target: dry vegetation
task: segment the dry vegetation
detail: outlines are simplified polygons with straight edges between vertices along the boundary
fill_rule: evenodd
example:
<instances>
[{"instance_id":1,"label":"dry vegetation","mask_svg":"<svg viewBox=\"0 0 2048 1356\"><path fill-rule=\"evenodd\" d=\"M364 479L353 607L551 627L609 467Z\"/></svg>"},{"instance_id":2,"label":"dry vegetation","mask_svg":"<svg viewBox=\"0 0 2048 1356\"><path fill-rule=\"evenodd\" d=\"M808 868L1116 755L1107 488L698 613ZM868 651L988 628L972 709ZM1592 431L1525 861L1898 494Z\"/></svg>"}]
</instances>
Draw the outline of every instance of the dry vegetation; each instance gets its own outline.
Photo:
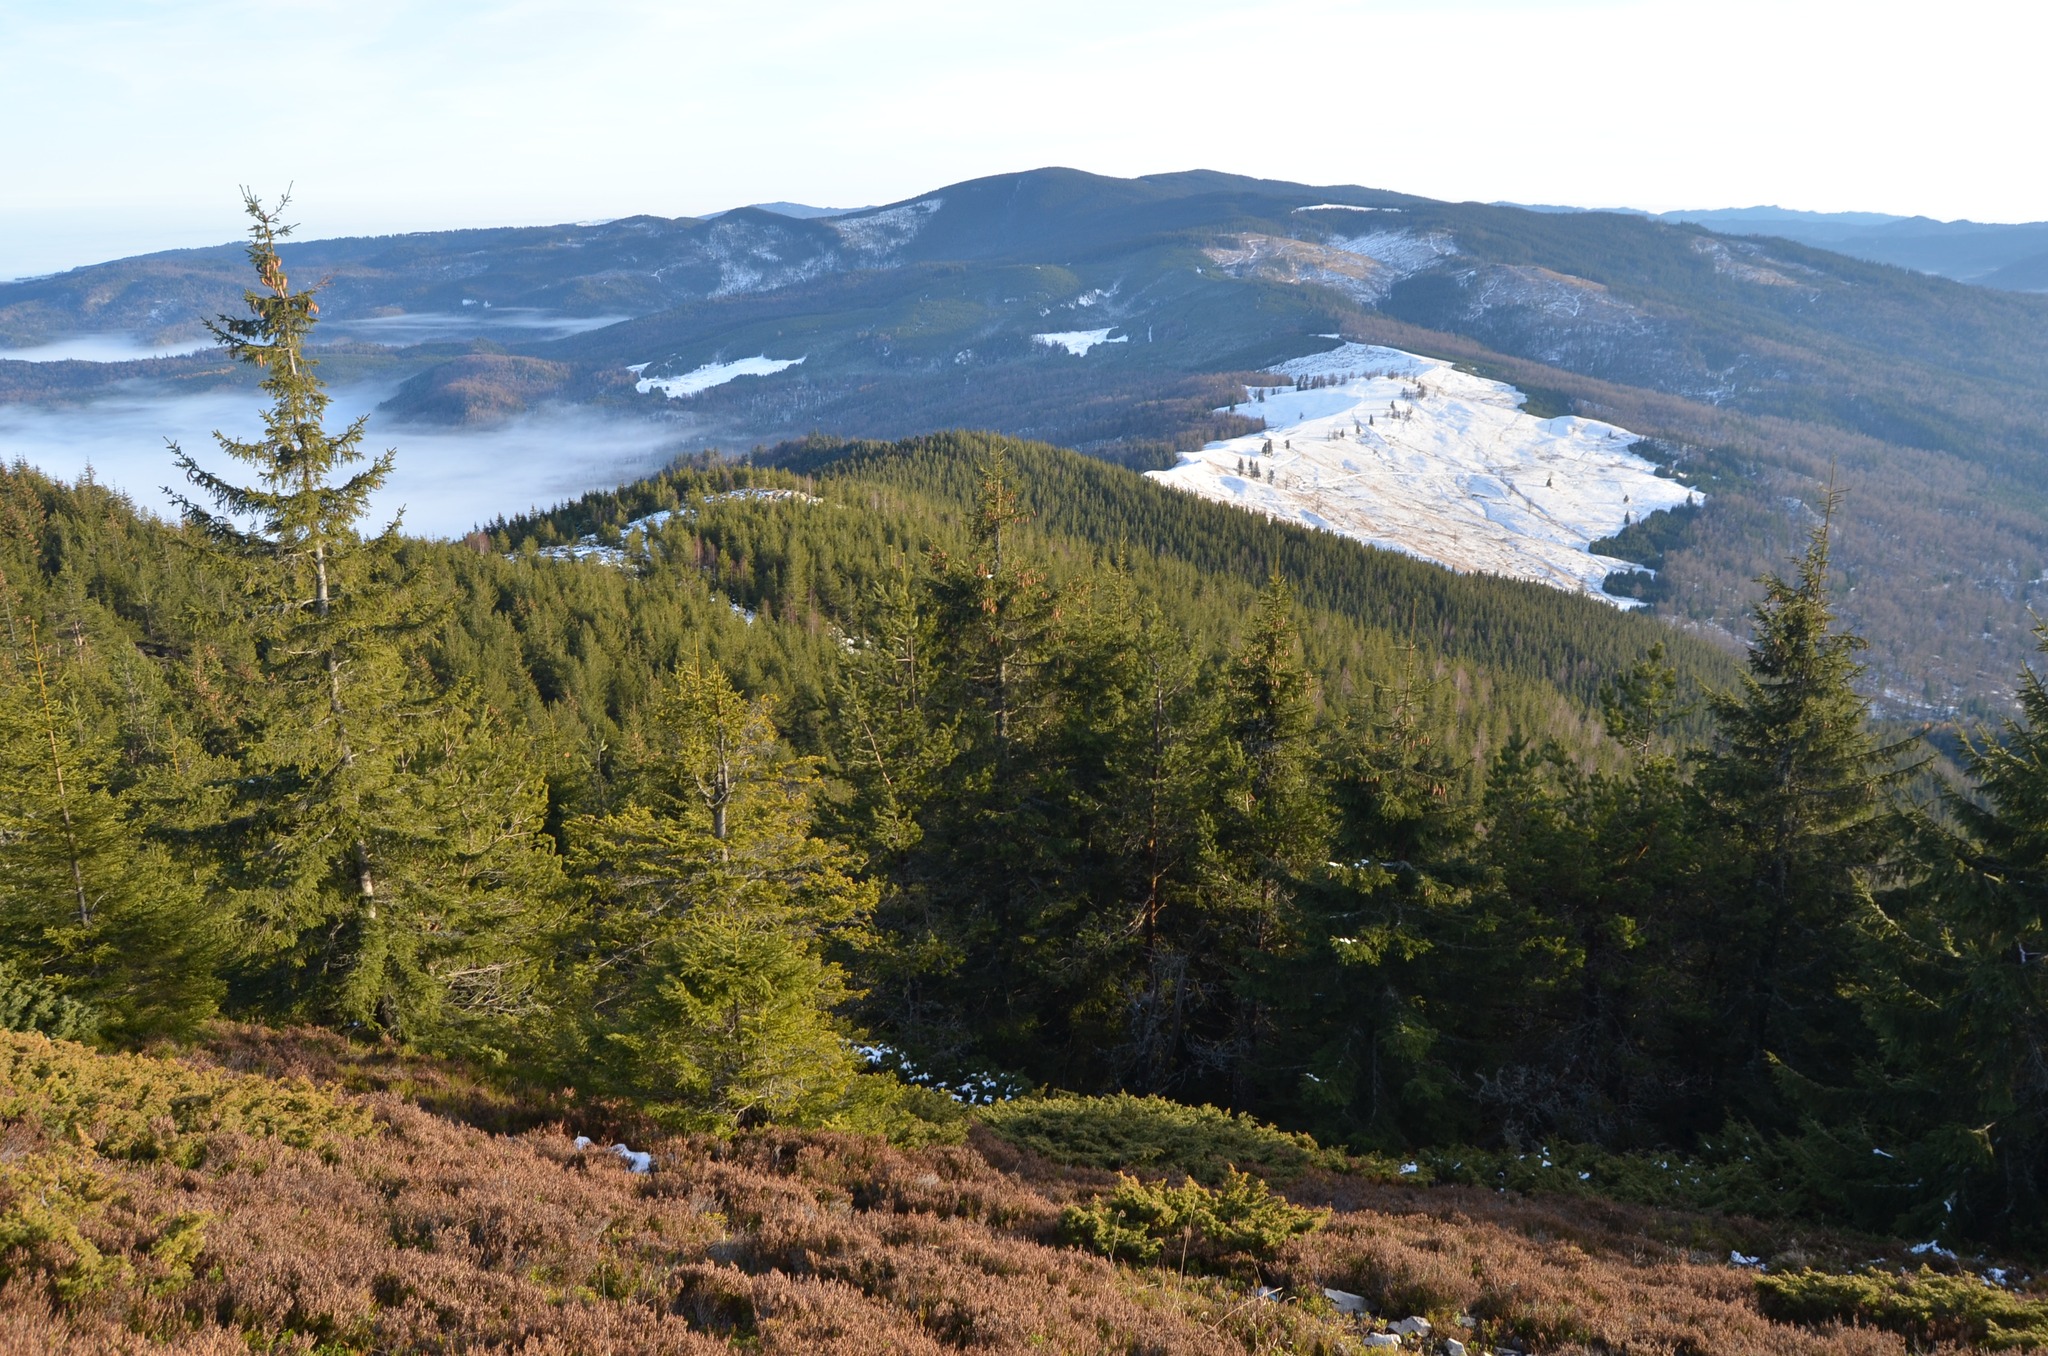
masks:
<instances>
[{"instance_id":1,"label":"dry vegetation","mask_svg":"<svg viewBox=\"0 0 2048 1356\"><path fill-rule=\"evenodd\" d=\"M1357 1293L1388 1317L1420 1312L1475 1348L1650 1353L1903 1353L1906 1339L1870 1329L1778 1324L1759 1311L1755 1278L1722 1262L1734 1243L1792 1257L1794 1242L1753 1225L1594 1203L1514 1198L1471 1188L1404 1188L1312 1168L1285 1188L1296 1201L1335 1209L1326 1227L1282 1246L1261 1276L1123 1267L1058 1243L1061 1208L1107 1190L1111 1174L1056 1166L977 1127L969 1143L906 1152L858 1137L756 1131L732 1141L656 1140L654 1172L636 1176L613 1154L574 1148L575 1130L635 1131L578 1119L530 1125L537 1112L442 1067L348 1047L333 1035L230 1028L183 1062L103 1056L34 1036L0 1035L0 1106L6 1125L0 1170L0 1350L59 1353L442 1352L600 1353L1049 1351L1216 1352L1360 1350L1365 1329L1320 1298L1323 1285ZM1856 1244L1807 1241L1808 1261L1830 1263ZM1284 1288L1279 1302L1255 1298L1256 1281Z\"/></svg>"}]
</instances>

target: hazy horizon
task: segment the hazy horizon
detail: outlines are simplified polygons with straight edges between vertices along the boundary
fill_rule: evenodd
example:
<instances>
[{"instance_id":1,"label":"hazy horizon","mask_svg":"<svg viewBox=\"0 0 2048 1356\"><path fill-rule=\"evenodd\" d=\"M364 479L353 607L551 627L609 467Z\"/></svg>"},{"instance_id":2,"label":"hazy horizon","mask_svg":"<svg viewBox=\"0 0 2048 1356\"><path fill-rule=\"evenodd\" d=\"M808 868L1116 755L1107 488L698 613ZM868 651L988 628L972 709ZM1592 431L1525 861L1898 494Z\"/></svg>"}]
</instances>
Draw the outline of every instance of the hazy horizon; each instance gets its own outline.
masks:
<instances>
[{"instance_id":1,"label":"hazy horizon","mask_svg":"<svg viewBox=\"0 0 2048 1356\"><path fill-rule=\"evenodd\" d=\"M5 216L0 214L0 283L31 280L119 259L174 250L241 244L245 238L246 220L237 209L223 211L218 230L210 220L203 225L164 227L143 221L127 228L107 226L91 237L113 250L43 267L8 269L9 251L37 258L35 238L22 240L5 235ZM1653 206L1636 204L1519 202L1503 199L1472 199L1533 210L1638 212L1653 215L1693 213L1781 211L1813 216L1866 215L1944 221L1923 212L1860 208L1836 209L1789 208L1777 203ZM557 226L570 223L597 224L619 217L563 216L549 219L472 221L382 225L371 228L302 231L294 238L310 241L347 237L417 234L453 230ZM1399 184L1327 185L1314 187L1358 187L1407 193ZM742 203L682 216L708 217L758 203ZM1984 225L2021 225L2033 222L1992 222L1969 218L1948 218L1948 222L1967 221ZM49 250L72 250L72 236L49 242ZM151 244L153 231L165 234L167 239ZM776 204L816 206L781 198ZM835 212L861 211L865 207L829 208ZM628 212L621 217L657 214ZM48 257L72 258L71 252ZM990 175L1016 171L990 170ZM927 190L945 186L929 184Z\"/></svg>"},{"instance_id":2,"label":"hazy horizon","mask_svg":"<svg viewBox=\"0 0 2048 1356\"><path fill-rule=\"evenodd\" d=\"M1192 166L1314 184L1362 184L1443 199L1634 206L1653 211L1753 204L2003 222L2048 219L2048 182L2012 171L1994 129L2031 125L2031 46L1984 41L2016 8L1967 2L1930 25L1921 7L1879 2L1845 16L1833 8L1731 0L1710 15L1648 0L1144 0L1115 8L1052 0L1024 12L891 0L850 8L797 0L769 33L738 7L631 0L456 0L427 10L390 0L318 0L262 13L261 34L233 0L10 5L0 16L0 114L19 130L0 152L11 195L0 211L0 277L38 275L125 255L238 238L238 184L272 195L292 182L309 237L662 215L699 216L750 202L880 203L984 175L1058 164L1119 177ZM213 114L243 78L240 54L253 43L297 55L306 83L296 116L246 120Z\"/></svg>"}]
</instances>

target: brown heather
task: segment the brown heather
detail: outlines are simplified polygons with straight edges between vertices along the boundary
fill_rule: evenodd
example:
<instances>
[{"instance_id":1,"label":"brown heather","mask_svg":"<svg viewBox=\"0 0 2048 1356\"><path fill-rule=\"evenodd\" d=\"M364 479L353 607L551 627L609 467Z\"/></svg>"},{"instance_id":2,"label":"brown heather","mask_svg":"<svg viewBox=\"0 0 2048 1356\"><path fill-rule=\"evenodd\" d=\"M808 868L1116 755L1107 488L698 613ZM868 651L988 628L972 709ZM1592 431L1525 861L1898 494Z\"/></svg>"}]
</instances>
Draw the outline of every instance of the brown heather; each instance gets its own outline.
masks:
<instances>
[{"instance_id":1,"label":"brown heather","mask_svg":"<svg viewBox=\"0 0 2048 1356\"><path fill-rule=\"evenodd\" d=\"M1384 1314L1427 1313L1445 1330L1463 1312L1479 1319L1478 1339L1542 1352L1903 1354L1903 1339L1869 1330L1810 1330L1764 1319L1752 1277L1692 1250L1760 1240L1731 1223L1582 1201L1515 1199L1471 1188L1401 1188L1315 1173L1287 1187L1297 1201L1337 1208L1326 1228L1286 1246L1266 1281L1314 1299L1259 1302L1243 1279L1183 1277L1173 1265L1136 1271L1055 1243L1060 1207L1106 1188L1109 1174L1054 1167L977 1129L967 1145L908 1151L850 1136L759 1131L731 1140L652 1141L656 1171L635 1176L612 1154L572 1147L577 1121L520 1127L512 1104L437 1066L349 1048L331 1035L232 1029L164 1076L255 1096L257 1074L221 1083L220 1068L301 1075L369 1091L311 1094L303 1083L284 1084L294 1102L346 1130L295 1148L287 1127L210 1118L157 1129L188 1151L137 1157L96 1152L95 1128L20 1112L52 1094L0 1086L9 1110L0 1160L0 1269L0 1351L78 1356L112 1353L505 1353L590 1356L725 1351L882 1354L962 1351L1213 1353L1358 1351L1360 1332L1319 1297L1324 1284L1363 1294ZM83 1280L76 1247L19 1227L67 1201L100 1269ZM41 1069L92 1069L106 1057L43 1041ZM73 1198L50 1194L52 1162L98 1184ZM455 1116L517 1129L496 1134Z\"/></svg>"}]
</instances>

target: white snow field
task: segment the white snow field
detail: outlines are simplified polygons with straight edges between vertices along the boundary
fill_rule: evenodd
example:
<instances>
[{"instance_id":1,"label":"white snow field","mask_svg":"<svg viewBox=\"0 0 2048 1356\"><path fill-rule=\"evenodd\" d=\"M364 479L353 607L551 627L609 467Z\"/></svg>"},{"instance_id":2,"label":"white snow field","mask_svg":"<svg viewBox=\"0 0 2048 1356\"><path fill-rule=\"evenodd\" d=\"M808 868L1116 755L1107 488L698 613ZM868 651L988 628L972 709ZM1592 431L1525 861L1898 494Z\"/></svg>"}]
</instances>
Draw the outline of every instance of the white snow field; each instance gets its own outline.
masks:
<instances>
[{"instance_id":1,"label":"white snow field","mask_svg":"<svg viewBox=\"0 0 2048 1356\"><path fill-rule=\"evenodd\" d=\"M1525 396L1511 386L1457 371L1449 363L1387 348L1347 342L1328 352L1287 362L1272 370L1291 377L1321 377L1330 384L1310 389L1265 388L1265 401L1239 406L1242 412L1265 416L1267 431L1208 445L1151 477L1178 489L1469 572L1493 573L1582 592L1620 606L1636 606L1602 591L1606 574L1637 566L1589 551L1590 542L1613 534L1633 519L1699 498L1697 491L1655 474L1654 464L1626 450L1638 436L1614 425L1572 416L1540 420L1520 409Z\"/></svg>"},{"instance_id":2,"label":"white snow field","mask_svg":"<svg viewBox=\"0 0 2048 1356\"><path fill-rule=\"evenodd\" d=\"M1125 343L1128 339L1128 334L1110 338L1113 326L1095 330L1033 334L1032 338L1036 343L1049 347L1059 347L1076 356L1084 356L1091 348L1102 344ZM1077 304L1093 304L1094 293L1086 300L1077 299Z\"/></svg>"},{"instance_id":3,"label":"white snow field","mask_svg":"<svg viewBox=\"0 0 2048 1356\"><path fill-rule=\"evenodd\" d=\"M634 389L642 395L659 389L670 399L689 397L742 376L761 376L772 375L804 362L807 355L789 360L773 360L763 354L726 363L707 364L684 374L671 377L648 377L640 375L649 364L639 364L627 369L640 376Z\"/></svg>"}]
</instances>

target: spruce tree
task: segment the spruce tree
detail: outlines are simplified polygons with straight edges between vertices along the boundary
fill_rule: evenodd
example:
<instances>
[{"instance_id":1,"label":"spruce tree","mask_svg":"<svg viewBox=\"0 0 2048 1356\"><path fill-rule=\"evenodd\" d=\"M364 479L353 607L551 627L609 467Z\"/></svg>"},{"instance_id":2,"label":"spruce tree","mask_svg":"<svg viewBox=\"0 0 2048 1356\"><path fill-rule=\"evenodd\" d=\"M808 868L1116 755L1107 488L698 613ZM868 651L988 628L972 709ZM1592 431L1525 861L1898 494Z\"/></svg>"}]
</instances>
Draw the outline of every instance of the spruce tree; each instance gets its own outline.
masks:
<instances>
[{"instance_id":1,"label":"spruce tree","mask_svg":"<svg viewBox=\"0 0 2048 1356\"><path fill-rule=\"evenodd\" d=\"M1922 872L1882 898L1887 913L1873 933L1865 1008L1882 1041L1885 1058L1860 1080L1862 1114L1892 1160L1859 1155L1858 1177L1874 1166L1887 1168L1886 1216L1872 1222L1963 1230L2039 1248L2048 1241L2048 953L2048 683L2029 667L2018 678L2019 717L2006 722L1998 737L1970 740L1965 761L1975 787L1948 794L1946 820L1926 819L1915 838ZM2048 626L2035 632L2043 653L2048 655Z\"/></svg>"},{"instance_id":2,"label":"spruce tree","mask_svg":"<svg viewBox=\"0 0 2048 1356\"><path fill-rule=\"evenodd\" d=\"M625 806L571 826L576 870L593 892L594 908L578 940L584 959L570 982L584 1019L581 1069L565 1071L604 1092L632 1097L677 1128L726 1130L764 1122L823 1124L844 1118L855 1101L859 1065L837 1013L850 996L843 971L826 948L860 939L874 904L874 890L851 875L852 855L811 830L821 786L815 761L790 754L781 744L768 700L739 695L721 669L699 661L680 670L661 700Z\"/></svg>"},{"instance_id":3,"label":"spruce tree","mask_svg":"<svg viewBox=\"0 0 2048 1356\"><path fill-rule=\"evenodd\" d=\"M1444 1057L1447 1019L1456 1022L1497 978L1497 941L1478 912L1469 847L1476 811L1462 791L1469 780L1430 719L1438 685L1423 679L1418 654L1409 646L1399 674L1334 731L1327 770L1335 818L1330 862L1302 873L1284 912L1290 948L1265 969L1260 988L1289 1056L1264 1070L1263 1088L1274 1103L1330 1137L1399 1147L1420 1138L1469 1139L1474 1131L1458 1067Z\"/></svg>"},{"instance_id":4,"label":"spruce tree","mask_svg":"<svg viewBox=\"0 0 2048 1356\"><path fill-rule=\"evenodd\" d=\"M1260 596L1247 631L1230 660L1224 678L1222 725L1225 803L1220 813L1219 846L1232 865L1235 900L1224 936L1245 971L1232 1032L1218 1053L1230 1069L1233 1101L1248 1099L1269 1034L1269 1013L1250 977L1270 969L1270 958L1287 950L1286 909L1299 882L1325 862L1334 822L1323 768L1315 745L1317 693L1303 653L1291 587L1276 573Z\"/></svg>"},{"instance_id":5,"label":"spruce tree","mask_svg":"<svg viewBox=\"0 0 2048 1356\"><path fill-rule=\"evenodd\" d=\"M1192 648L1151 603L1132 606L1120 646L1128 696L1104 757L1106 777L1099 801L1115 912L1110 933L1138 950L1119 991L1118 1083L1144 1091L1166 1092L1183 1086L1196 1072L1198 1044L1222 1034L1211 1027L1232 975L1215 946L1224 870L1217 853L1216 753L1219 708Z\"/></svg>"},{"instance_id":6,"label":"spruce tree","mask_svg":"<svg viewBox=\"0 0 2048 1356\"><path fill-rule=\"evenodd\" d=\"M1871 882L1890 855L1894 834L1886 788L1897 780L1906 744L1881 745L1869 727L1867 701L1855 691L1862 639L1837 627L1828 592L1832 498L1791 578L1766 577L1764 599L1753 609L1747 671L1736 690L1710 696L1716 743L1697 766L1696 783L1705 800L1722 899L1685 942L1705 984L1705 1018L1714 1030L1701 1052L1718 1067L1703 1071L1722 1088L1725 1106L1738 1114L1769 1118L1779 1103L1771 1088L1770 1068L1779 1062L1808 1077L1837 1075L1851 1066L1862 1048L1862 1028L1843 990L1853 970L1859 931L1872 909Z\"/></svg>"},{"instance_id":7,"label":"spruce tree","mask_svg":"<svg viewBox=\"0 0 2048 1356\"><path fill-rule=\"evenodd\" d=\"M48 992L35 1004L75 1035L93 1025L109 1039L132 1040L155 1034L183 1034L214 1013L222 992L218 972L225 946L220 917L195 876L144 836L145 803L117 788L118 750L93 719L106 697L95 685L96 648L83 633L56 653L43 644L38 621L0 579L0 806L0 965L13 964L17 986L41 983ZM65 1016L68 1004L78 1004L91 1013Z\"/></svg>"},{"instance_id":8,"label":"spruce tree","mask_svg":"<svg viewBox=\"0 0 2048 1356\"><path fill-rule=\"evenodd\" d=\"M222 453L256 473L249 485L210 470L173 444L174 459L198 497L177 495L189 528L238 604L222 624L243 629L253 646L261 684L246 689L239 771L218 836L231 881L253 924L245 997L410 1036L448 1034L471 1021L495 1022L531 1004L531 965L518 936L552 889L552 866L537 833L544 801L538 780L465 689L446 690L417 658L430 607L411 583L396 519L372 536L361 530L373 496L387 484L395 454L364 455L365 415L334 434L324 424L330 400L306 346L319 310L313 289L292 290L278 250L291 228L252 194L245 196L257 286L244 292L247 315L220 317L209 326L229 356L259 369L269 403L257 438L215 436Z\"/></svg>"}]
</instances>

